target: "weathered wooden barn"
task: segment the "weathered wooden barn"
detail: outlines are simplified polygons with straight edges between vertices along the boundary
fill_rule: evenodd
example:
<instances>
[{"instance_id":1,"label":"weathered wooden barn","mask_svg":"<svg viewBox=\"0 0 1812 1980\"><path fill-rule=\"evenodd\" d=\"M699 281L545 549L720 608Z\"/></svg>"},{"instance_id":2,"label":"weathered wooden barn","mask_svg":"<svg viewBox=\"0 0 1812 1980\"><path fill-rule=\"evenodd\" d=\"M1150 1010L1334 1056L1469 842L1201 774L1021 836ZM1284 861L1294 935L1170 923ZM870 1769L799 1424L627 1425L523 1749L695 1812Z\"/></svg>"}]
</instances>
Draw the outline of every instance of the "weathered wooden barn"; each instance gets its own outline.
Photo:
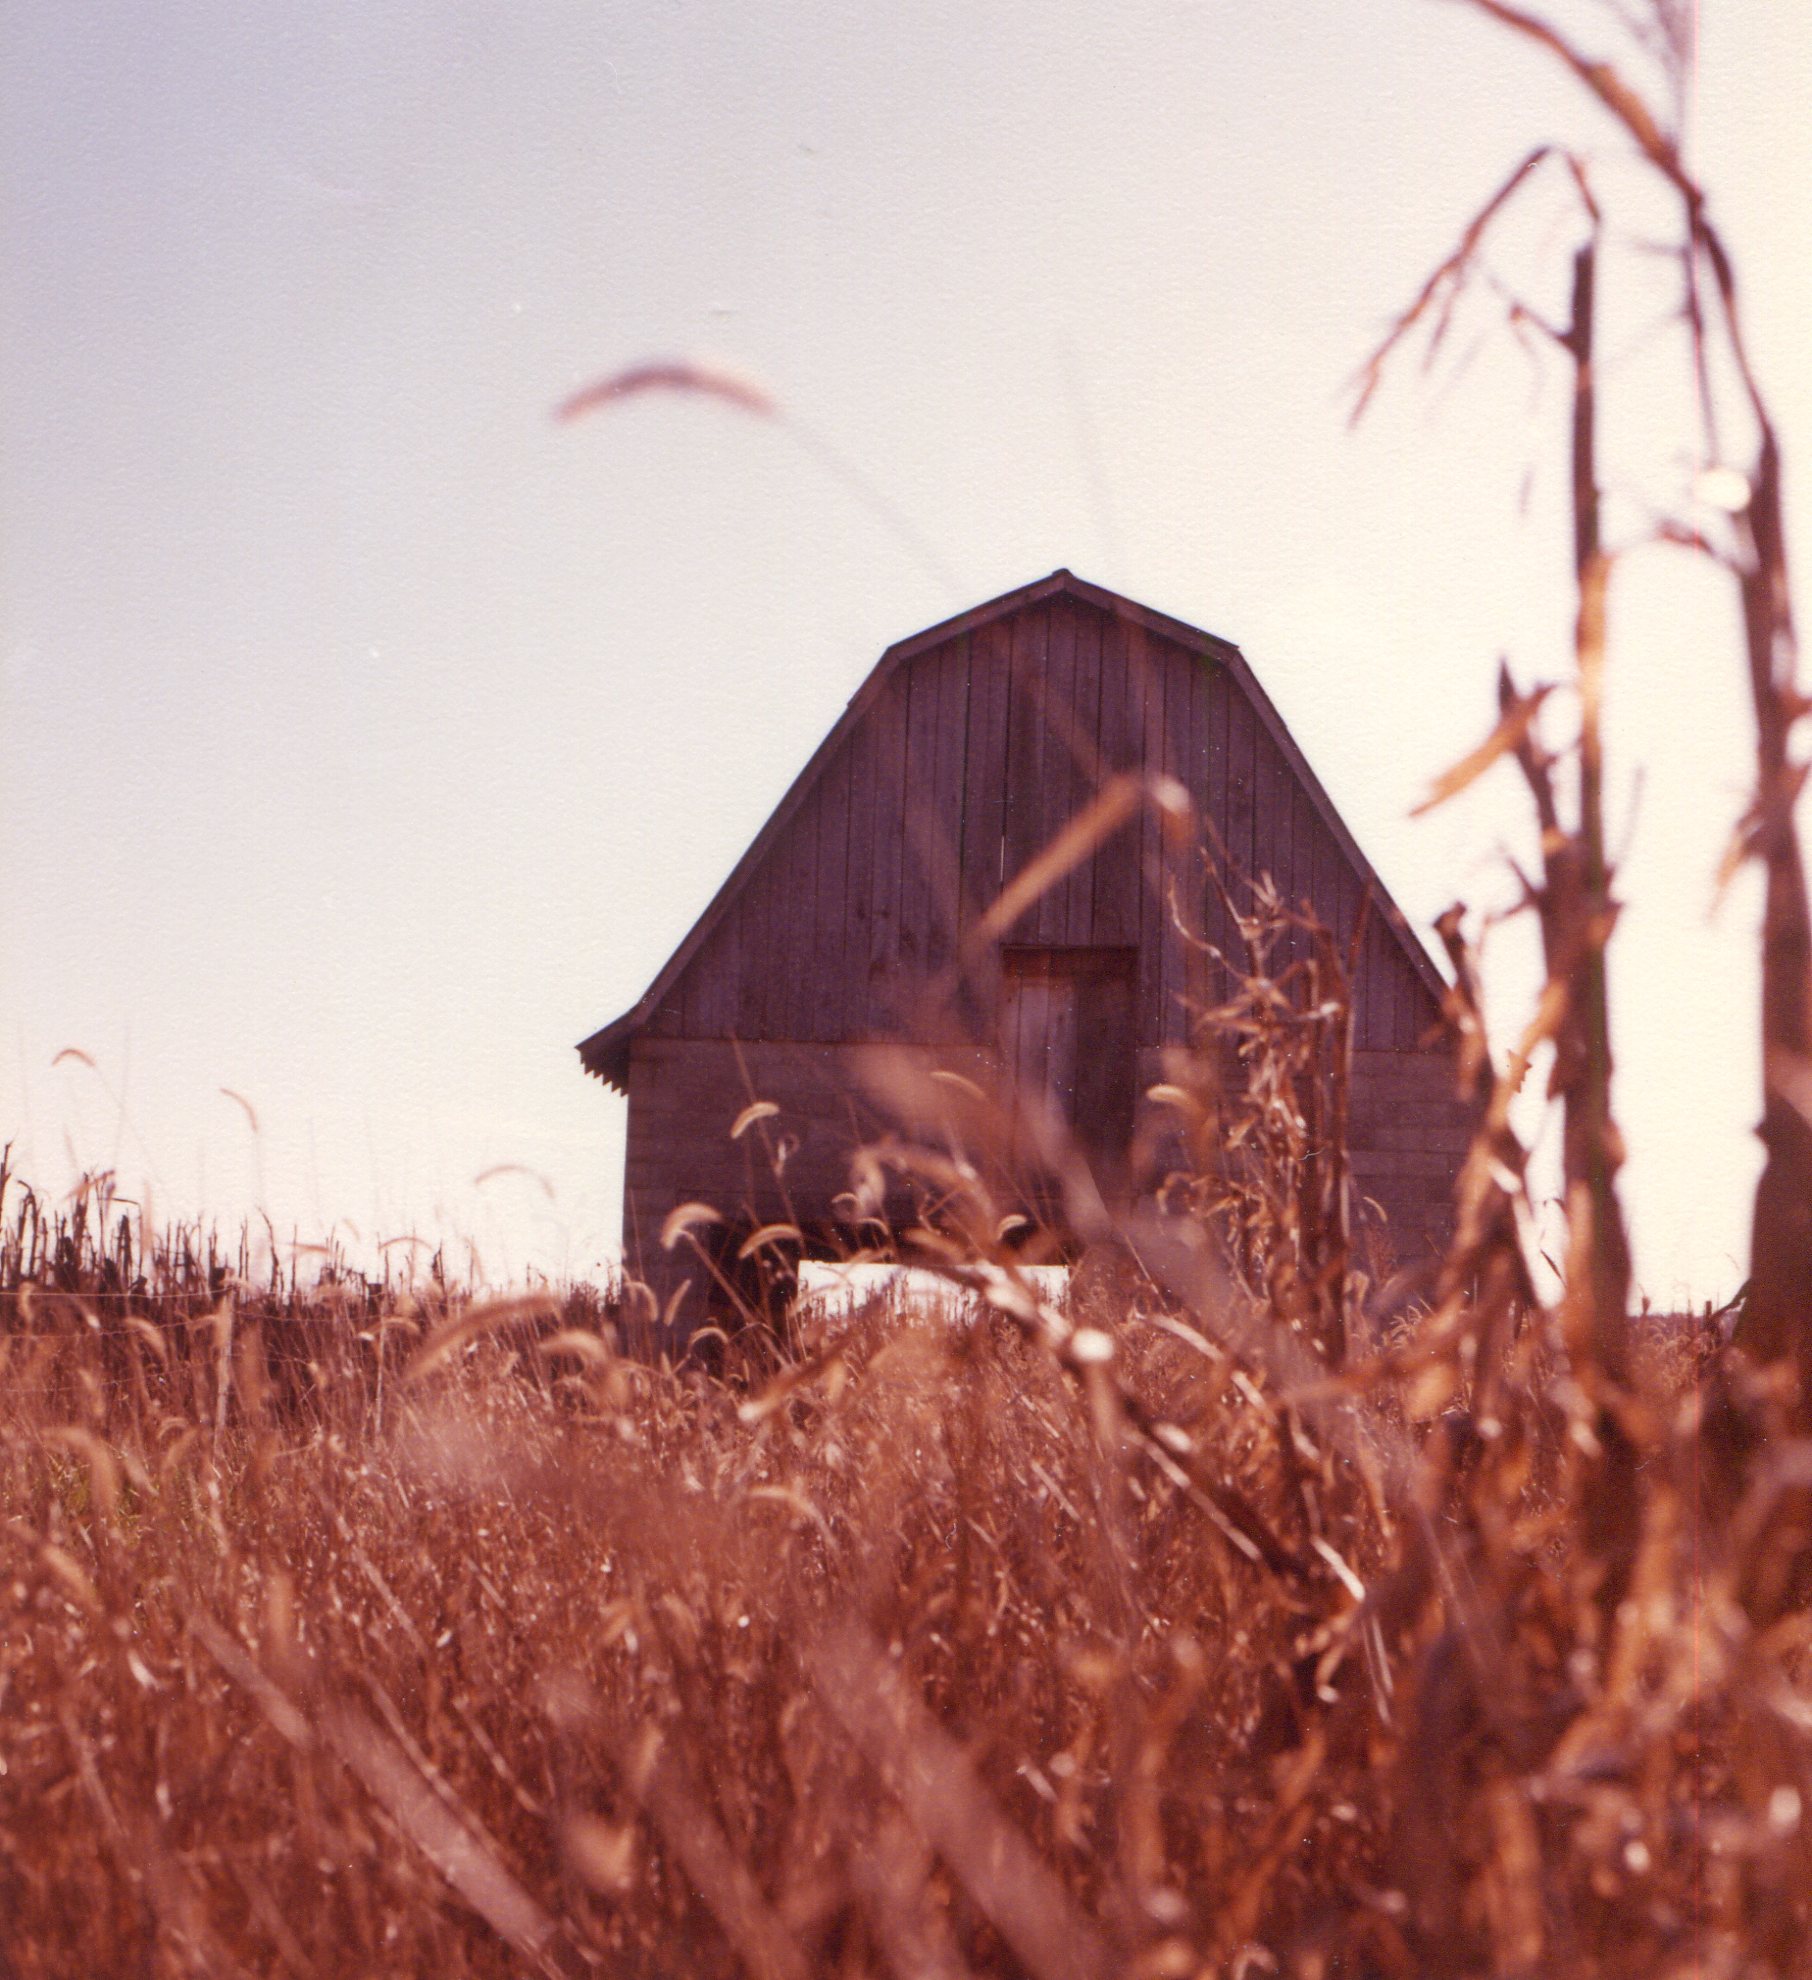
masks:
<instances>
[{"instance_id":1,"label":"weathered wooden barn","mask_svg":"<svg viewBox=\"0 0 1812 1980\"><path fill-rule=\"evenodd\" d=\"M1466 1127L1437 1023L1443 984L1235 646L1061 571L889 647L700 919L635 1006L579 1046L583 1065L629 1098L624 1234L630 1265L665 1293L687 1252L663 1254L658 1236L672 1207L696 1199L720 1208L732 1235L784 1219L818 1245L849 1244L853 1155L893 1125L899 1082L876 1074L900 1057L1012 1093L1038 1088L1117 1189L1150 1182L1132 1162L1151 1087L1225 988L1209 948L1239 952L1201 843L1216 844L1235 895L1261 875L1336 931L1363 934L1353 988L1351 1145L1356 1182L1400 1262L1426 1255L1445 1233ZM1162 806L1143 802L1004 929L982 923L1004 888L1117 774L1190 797L1201 831L1168 832ZM733 1138L732 1125L755 1100L778 1109ZM703 1311L688 1294L675 1309L683 1321Z\"/></svg>"}]
</instances>

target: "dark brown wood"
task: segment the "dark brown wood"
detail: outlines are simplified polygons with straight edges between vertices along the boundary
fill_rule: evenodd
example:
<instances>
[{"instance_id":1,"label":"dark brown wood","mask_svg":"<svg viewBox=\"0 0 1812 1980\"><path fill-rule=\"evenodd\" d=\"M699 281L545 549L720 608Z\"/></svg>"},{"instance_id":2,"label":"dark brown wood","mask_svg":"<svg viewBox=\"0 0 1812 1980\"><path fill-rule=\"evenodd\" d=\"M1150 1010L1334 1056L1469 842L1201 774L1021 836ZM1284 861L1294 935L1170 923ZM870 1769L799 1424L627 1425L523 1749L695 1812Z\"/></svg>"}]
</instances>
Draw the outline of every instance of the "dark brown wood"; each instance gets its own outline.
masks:
<instances>
[{"instance_id":1,"label":"dark brown wood","mask_svg":"<svg viewBox=\"0 0 1812 1980\"><path fill-rule=\"evenodd\" d=\"M1136 946L1139 938L1142 883L1139 823L1126 824L1103 843L1089 863L1091 880L1090 921L1091 939L1102 944ZM1123 622L1104 619L1099 628L1098 744L1103 777L1138 773L1142 767L1142 739L1129 686L1129 630Z\"/></svg>"},{"instance_id":2,"label":"dark brown wood","mask_svg":"<svg viewBox=\"0 0 1812 1980\"><path fill-rule=\"evenodd\" d=\"M1418 1042L1424 998L1421 987L1413 975L1403 964L1400 955L1394 954L1392 960L1395 1011L1392 1043L1395 1050L1406 1052L1414 1050Z\"/></svg>"},{"instance_id":3,"label":"dark brown wood","mask_svg":"<svg viewBox=\"0 0 1812 1980\"><path fill-rule=\"evenodd\" d=\"M1115 1177L1124 1171L1132 1136L1137 1059L1136 1010L1137 954L1132 948L1068 945L1014 946L1003 952L1002 1052L1024 1106L1035 1111L1049 1106L1076 1139L1100 1177Z\"/></svg>"},{"instance_id":4,"label":"dark brown wood","mask_svg":"<svg viewBox=\"0 0 1812 1980\"><path fill-rule=\"evenodd\" d=\"M814 981L821 968L817 943L818 828L835 787L829 772L818 780L799 813L794 830L786 834L775 851L785 919L774 931L778 936L770 1005L763 1035L806 1038L813 1037Z\"/></svg>"},{"instance_id":5,"label":"dark brown wood","mask_svg":"<svg viewBox=\"0 0 1812 1980\"><path fill-rule=\"evenodd\" d=\"M1039 744L1035 811L1036 819L1034 853L1048 845L1076 810L1071 785L1072 762L1062 734L1068 715L1067 705L1073 686L1074 656L1073 630L1059 609L1044 607L1044 662L1037 709ZM1028 915L1025 932L1030 939L1047 943L1064 941L1065 886L1061 883L1046 891Z\"/></svg>"},{"instance_id":6,"label":"dark brown wood","mask_svg":"<svg viewBox=\"0 0 1812 1980\"><path fill-rule=\"evenodd\" d=\"M878 1033L898 1020L902 985L900 979L900 923L905 836L906 738L910 673L902 669L889 681L874 710L875 751L870 814L872 865L867 1004L869 1028Z\"/></svg>"},{"instance_id":7,"label":"dark brown wood","mask_svg":"<svg viewBox=\"0 0 1812 1980\"><path fill-rule=\"evenodd\" d=\"M1203 839L1209 870L1204 873L1204 925L1209 940L1222 958L1237 959L1239 942L1215 875L1225 834L1229 767L1229 724L1232 687L1225 669L1209 660L1206 698L1207 740L1206 784L1203 799ZM1210 1004L1222 1003L1230 993L1231 981L1225 962L1211 967L1207 989Z\"/></svg>"},{"instance_id":8,"label":"dark brown wood","mask_svg":"<svg viewBox=\"0 0 1812 1980\"><path fill-rule=\"evenodd\" d=\"M1281 756L1262 726L1255 732L1253 767L1253 849L1250 868L1254 884L1268 883L1279 888L1287 881L1290 833L1287 779Z\"/></svg>"},{"instance_id":9,"label":"dark brown wood","mask_svg":"<svg viewBox=\"0 0 1812 1980\"><path fill-rule=\"evenodd\" d=\"M738 905L736 1016L734 1036L752 1040L763 1036L763 996L769 971L769 947L775 922L774 877L771 861L764 860L757 866Z\"/></svg>"},{"instance_id":10,"label":"dark brown wood","mask_svg":"<svg viewBox=\"0 0 1812 1980\"><path fill-rule=\"evenodd\" d=\"M1014 621L1011 633L1010 684L1007 715L1005 812L1003 826L1005 878L1010 879L1023 869L1046 841L1043 811L1043 783L1046 728L1043 712L1048 619L1042 608L1028 610Z\"/></svg>"},{"instance_id":11,"label":"dark brown wood","mask_svg":"<svg viewBox=\"0 0 1812 1980\"><path fill-rule=\"evenodd\" d=\"M739 990L742 979L740 948L744 906L740 901L734 910L722 919L709 942L701 949L697 968L685 972L685 1033L690 1036L733 1036L739 1031Z\"/></svg>"},{"instance_id":12,"label":"dark brown wood","mask_svg":"<svg viewBox=\"0 0 1812 1980\"><path fill-rule=\"evenodd\" d=\"M821 786L822 798L817 808L816 860L813 911L813 978L804 986L811 1019L801 1035L830 1041L847 1034L850 1007L848 958L849 910L848 884L851 831L851 771L853 751L847 740L827 767Z\"/></svg>"},{"instance_id":13,"label":"dark brown wood","mask_svg":"<svg viewBox=\"0 0 1812 1980\"><path fill-rule=\"evenodd\" d=\"M1034 852L1049 846L1079 807L1075 783L1075 764L1069 736L1074 678L1074 627L1057 602L1044 607L1044 666L1038 701L1039 757ZM1065 924L1067 883L1061 881L1045 891L1027 918L1027 932L1041 942L1061 942L1067 939Z\"/></svg>"},{"instance_id":14,"label":"dark brown wood","mask_svg":"<svg viewBox=\"0 0 1812 1980\"><path fill-rule=\"evenodd\" d=\"M922 854L927 863L929 886L925 963L929 975L942 980L956 961L962 887L962 850L971 669L970 640L961 636L941 650L938 665L938 721L931 802Z\"/></svg>"},{"instance_id":15,"label":"dark brown wood","mask_svg":"<svg viewBox=\"0 0 1812 1980\"><path fill-rule=\"evenodd\" d=\"M1210 978L1204 946L1209 932L1209 892L1207 868L1202 856L1203 826L1208 795L1212 688L1211 663L1193 659L1187 667L1187 723L1183 747L1184 783L1192 810L1193 829L1178 862L1178 886L1190 939L1184 955L1183 990L1186 1005L1185 1018L1190 1038L1210 1003Z\"/></svg>"},{"instance_id":16,"label":"dark brown wood","mask_svg":"<svg viewBox=\"0 0 1812 1980\"><path fill-rule=\"evenodd\" d=\"M1346 913L1340 892L1341 875L1345 867L1333 838L1319 818L1311 815L1307 838L1309 853L1304 869L1307 875L1306 896L1311 912L1328 928L1344 957L1348 928L1343 917Z\"/></svg>"},{"instance_id":17,"label":"dark brown wood","mask_svg":"<svg viewBox=\"0 0 1812 1980\"><path fill-rule=\"evenodd\" d=\"M1362 986L1364 992L1359 1043L1367 1049L1390 1050L1395 1044L1395 985L1391 969L1391 934L1385 914L1375 905L1367 933L1367 965Z\"/></svg>"},{"instance_id":18,"label":"dark brown wood","mask_svg":"<svg viewBox=\"0 0 1812 1980\"><path fill-rule=\"evenodd\" d=\"M1156 1045L1165 1041L1164 961L1167 861L1159 813L1148 804L1140 818L1141 886L1137 1007L1140 1037ZM1160 652L1144 626L1134 626L1128 648L1128 688L1140 750L1141 774L1150 782L1164 774L1164 677Z\"/></svg>"},{"instance_id":19,"label":"dark brown wood","mask_svg":"<svg viewBox=\"0 0 1812 1980\"><path fill-rule=\"evenodd\" d=\"M1159 828L1159 844L1162 878L1155 935L1161 964L1159 1041L1166 1045L1182 1045L1188 1036L1186 947L1178 932L1178 915L1187 918L1189 898L1193 891L1197 865L1194 847L1177 831ZM1157 774L1187 792L1189 788L1188 741L1196 664L1166 646L1158 649L1155 666L1163 687L1163 720Z\"/></svg>"},{"instance_id":20,"label":"dark brown wood","mask_svg":"<svg viewBox=\"0 0 1812 1980\"><path fill-rule=\"evenodd\" d=\"M1293 778L1288 785L1291 811L1291 853L1283 888L1285 904L1293 914L1314 910L1316 823L1307 794ZM1292 965L1306 965L1311 955L1311 945L1306 931L1292 926L1285 948L1287 962Z\"/></svg>"},{"instance_id":21,"label":"dark brown wood","mask_svg":"<svg viewBox=\"0 0 1812 1980\"><path fill-rule=\"evenodd\" d=\"M937 768L940 719L939 678L951 649L945 645L920 656L901 672L906 685L905 761L902 792L897 964L902 976L923 984L930 977L929 938L933 884L943 823L938 817Z\"/></svg>"},{"instance_id":22,"label":"dark brown wood","mask_svg":"<svg viewBox=\"0 0 1812 1980\"><path fill-rule=\"evenodd\" d=\"M1251 907L1251 884L1254 872L1254 825L1256 810L1254 759L1257 719L1249 700L1235 688L1230 695L1226 807L1222 827L1227 869L1226 882L1238 915L1247 916ZM1246 962L1243 954L1237 960L1240 967Z\"/></svg>"},{"instance_id":23,"label":"dark brown wood","mask_svg":"<svg viewBox=\"0 0 1812 1980\"><path fill-rule=\"evenodd\" d=\"M1069 783L1072 815L1092 800L1100 789L1101 661L1102 615L1066 602L1059 610L1070 659L1069 723L1071 765ZM1062 917L1065 941L1075 944L1094 943L1093 884L1100 847L1074 869L1066 881Z\"/></svg>"},{"instance_id":24,"label":"dark brown wood","mask_svg":"<svg viewBox=\"0 0 1812 1980\"><path fill-rule=\"evenodd\" d=\"M964 771L960 861L963 935L992 907L1004 883L1004 838L1007 795L1006 764L1012 683L1010 624L996 620L969 635L971 671L969 735ZM998 950L989 944L976 953L965 948L961 954L960 1013L966 1034L976 1037L992 1034Z\"/></svg>"},{"instance_id":25,"label":"dark brown wood","mask_svg":"<svg viewBox=\"0 0 1812 1980\"><path fill-rule=\"evenodd\" d=\"M846 927L844 945L844 980L840 998L845 1036L866 1037L872 1030L870 968L874 891L875 848L873 811L880 729L877 721L864 719L849 738L850 762L849 850L846 871Z\"/></svg>"},{"instance_id":26,"label":"dark brown wood","mask_svg":"<svg viewBox=\"0 0 1812 1980\"><path fill-rule=\"evenodd\" d=\"M970 636L971 670L969 733L964 775L961 862L964 931L991 907L1003 884L1004 824L1007 789L1004 767L1007 758L1009 709L1012 688L1009 627L995 623Z\"/></svg>"}]
</instances>

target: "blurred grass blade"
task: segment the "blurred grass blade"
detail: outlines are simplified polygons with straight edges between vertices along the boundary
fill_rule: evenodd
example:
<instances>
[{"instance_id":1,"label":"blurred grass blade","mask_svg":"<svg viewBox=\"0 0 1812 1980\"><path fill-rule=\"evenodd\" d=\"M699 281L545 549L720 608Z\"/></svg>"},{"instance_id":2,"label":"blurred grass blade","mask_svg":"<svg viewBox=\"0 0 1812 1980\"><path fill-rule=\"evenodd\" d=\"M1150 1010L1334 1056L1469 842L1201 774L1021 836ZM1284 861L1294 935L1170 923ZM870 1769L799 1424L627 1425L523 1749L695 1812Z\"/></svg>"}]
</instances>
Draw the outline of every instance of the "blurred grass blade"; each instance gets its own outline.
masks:
<instances>
[{"instance_id":1,"label":"blurred grass blade","mask_svg":"<svg viewBox=\"0 0 1812 1980\"><path fill-rule=\"evenodd\" d=\"M899 1800L908 1816L1036 1980L1102 1980L1118 1968L1101 1936L1072 1903L1063 1886L983 1788L966 1756L906 1685L897 1669L866 1633L848 1626L830 1631L809 1658L816 1693Z\"/></svg>"}]
</instances>

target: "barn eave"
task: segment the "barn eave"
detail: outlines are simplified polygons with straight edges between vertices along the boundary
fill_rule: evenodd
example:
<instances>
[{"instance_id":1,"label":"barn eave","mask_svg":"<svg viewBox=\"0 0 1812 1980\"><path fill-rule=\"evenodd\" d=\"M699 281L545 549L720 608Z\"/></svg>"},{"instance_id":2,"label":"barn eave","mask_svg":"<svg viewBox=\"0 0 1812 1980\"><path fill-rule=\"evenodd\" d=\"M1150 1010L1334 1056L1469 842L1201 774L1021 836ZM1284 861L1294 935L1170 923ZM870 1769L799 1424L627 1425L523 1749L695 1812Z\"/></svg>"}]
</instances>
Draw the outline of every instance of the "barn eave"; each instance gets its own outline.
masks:
<instances>
[{"instance_id":1,"label":"barn eave","mask_svg":"<svg viewBox=\"0 0 1812 1980\"><path fill-rule=\"evenodd\" d=\"M646 999L583 1041L576 1047L584 1070L621 1094L627 1095L630 1052L633 1038L646 1017Z\"/></svg>"}]
</instances>

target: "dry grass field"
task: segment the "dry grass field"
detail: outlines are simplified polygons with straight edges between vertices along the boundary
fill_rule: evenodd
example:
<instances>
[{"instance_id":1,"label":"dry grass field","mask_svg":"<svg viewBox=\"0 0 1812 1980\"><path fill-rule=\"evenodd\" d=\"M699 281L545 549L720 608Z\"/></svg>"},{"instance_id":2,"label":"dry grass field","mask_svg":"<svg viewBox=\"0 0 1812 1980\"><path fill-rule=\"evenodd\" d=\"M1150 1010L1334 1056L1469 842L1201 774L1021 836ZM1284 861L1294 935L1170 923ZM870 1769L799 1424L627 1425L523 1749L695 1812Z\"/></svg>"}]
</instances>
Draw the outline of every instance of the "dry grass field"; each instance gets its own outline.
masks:
<instances>
[{"instance_id":1,"label":"dry grass field","mask_svg":"<svg viewBox=\"0 0 1812 1980\"><path fill-rule=\"evenodd\" d=\"M1212 1262L1187 1297L1121 1265L1059 1312L984 1257L951 1268L980 1290L964 1319L877 1304L825 1333L747 1334L712 1373L622 1358L611 1303L589 1292L492 1302L444 1289L252 1286L179 1239L144 1253L98 1191L56 1220L14 1182L0 1270L0 1859L5 1971L28 1974L604 1972L1097 1975L1772 1972L1756 1930L1800 1931L1809 1881L1797 1800L1809 1693L1796 1680L1797 1626L1761 1642L1736 1626L1737 1550L1712 1543L1697 1498L1700 1339L1658 1330L1627 1404L1643 1435L1633 1572L1607 1624L1577 1503L1582 1453L1559 1336L1531 1315L1494 1390L1401 1340L1335 1367Z\"/></svg>"},{"instance_id":2,"label":"dry grass field","mask_svg":"<svg viewBox=\"0 0 1812 1980\"><path fill-rule=\"evenodd\" d=\"M1376 1874L1378 1807L1359 1791L1364 1715L1349 1715L1348 1753L1305 1767L1300 1621L1182 1483L1130 1460L1107 1393L1092 1399L1004 1314L962 1325L895 1310L857 1315L828 1350L718 1379L622 1362L595 1301L483 1305L189 1290L167 1256L137 1292L81 1228L37 1254L29 1209L11 1229L4 1398L4 1834L8 1962L17 1971L877 1971L1103 1972L1127 1958L1179 1973L1267 1932L1327 1931L1327 1909ZM1127 1315L1114 1336L1125 1384L1179 1444L1215 1452L1219 1492L1269 1527L1290 1487L1269 1417L1193 1330ZM1361 1575L1378 1559L1386 1529L1356 1478L1322 1507L1328 1538ZM1364 1688L1356 1652L1331 1680Z\"/></svg>"}]
</instances>

